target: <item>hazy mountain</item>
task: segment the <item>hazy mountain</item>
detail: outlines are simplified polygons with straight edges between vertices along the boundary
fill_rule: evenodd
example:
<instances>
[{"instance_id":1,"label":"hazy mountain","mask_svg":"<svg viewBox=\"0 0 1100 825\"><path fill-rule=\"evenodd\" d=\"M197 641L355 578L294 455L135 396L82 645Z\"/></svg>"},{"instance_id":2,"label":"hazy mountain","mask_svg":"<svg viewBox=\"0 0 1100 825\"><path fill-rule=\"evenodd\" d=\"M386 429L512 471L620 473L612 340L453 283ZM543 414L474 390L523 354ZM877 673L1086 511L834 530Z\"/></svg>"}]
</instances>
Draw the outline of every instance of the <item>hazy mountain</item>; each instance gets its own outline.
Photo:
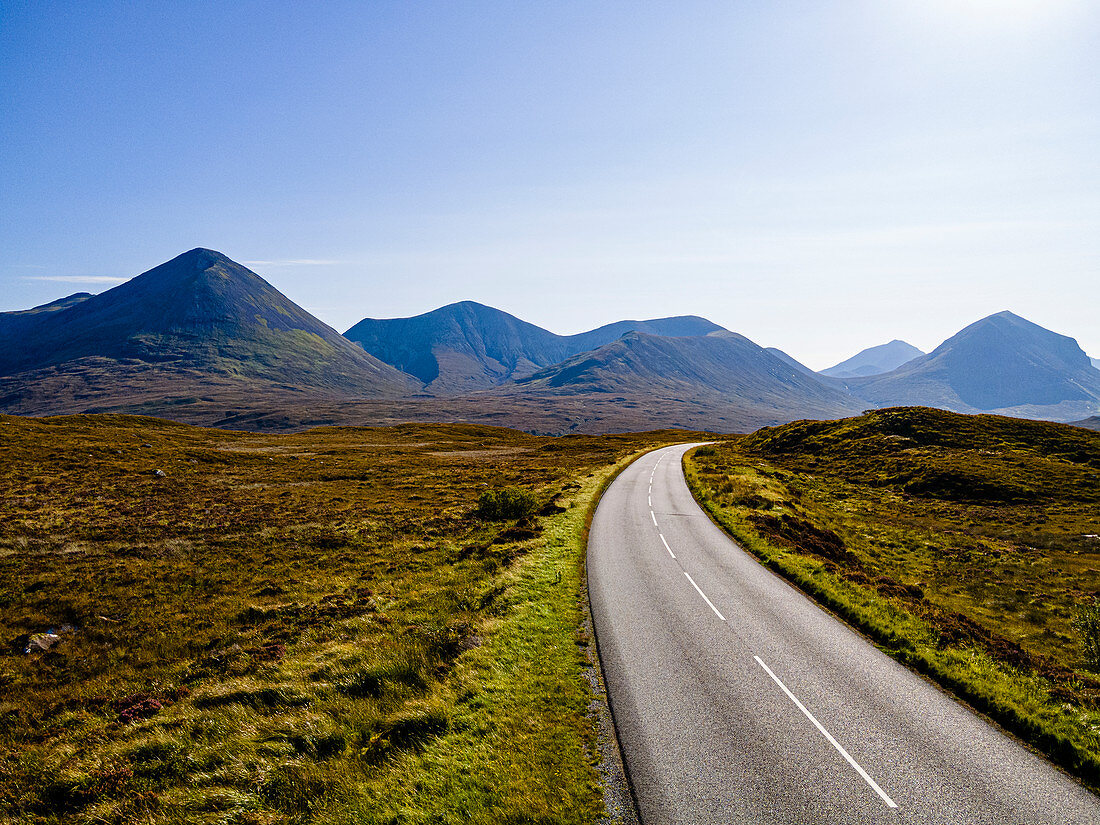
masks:
<instances>
[{"instance_id":1,"label":"hazy mountain","mask_svg":"<svg viewBox=\"0 0 1100 825\"><path fill-rule=\"evenodd\" d=\"M672 338L632 332L611 343L574 357L515 382L516 391L548 395L597 394L650 399L655 407L670 401L704 400L712 404L745 411L772 421L786 421L799 417L834 417L860 410L860 405L844 394L799 371L739 334L724 331L702 336Z\"/></svg>"},{"instance_id":2,"label":"hazy mountain","mask_svg":"<svg viewBox=\"0 0 1100 825\"><path fill-rule=\"evenodd\" d=\"M244 391L258 388L256 382L285 389L390 396L413 391L416 383L389 366L378 361L303 310L254 273L217 252L197 248L96 296L74 296L27 313L16 313L0 320L0 376L14 377L4 382L0 408L33 396L48 403L51 384L65 387L71 402L82 396L86 403L111 402L112 386L131 395L166 395L197 384L222 390L234 386Z\"/></svg>"},{"instance_id":3,"label":"hazy mountain","mask_svg":"<svg viewBox=\"0 0 1100 825\"><path fill-rule=\"evenodd\" d=\"M705 319L690 316L638 321L622 321L572 336L560 336L497 309L465 300L410 318L384 319L364 319L346 332L345 337L361 345L366 352L420 380L432 394L455 395L490 388L610 342L631 330L671 336L695 336L722 329Z\"/></svg>"},{"instance_id":4,"label":"hazy mountain","mask_svg":"<svg viewBox=\"0 0 1100 825\"><path fill-rule=\"evenodd\" d=\"M848 359L832 367L822 370L819 374L830 377L845 378L883 374L896 369L914 358L924 355L923 351L903 341L896 339L888 343L865 349Z\"/></svg>"},{"instance_id":5,"label":"hazy mountain","mask_svg":"<svg viewBox=\"0 0 1100 825\"><path fill-rule=\"evenodd\" d=\"M817 377L817 373L812 370L782 350L774 347L768 347L764 349L777 358L805 375Z\"/></svg>"},{"instance_id":6,"label":"hazy mountain","mask_svg":"<svg viewBox=\"0 0 1100 825\"><path fill-rule=\"evenodd\" d=\"M1096 358L1091 358L1090 360L1092 364L1095 368L1100 369L1100 359Z\"/></svg>"},{"instance_id":7,"label":"hazy mountain","mask_svg":"<svg viewBox=\"0 0 1100 825\"><path fill-rule=\"evenodd\" d=\"M847 385L853 394L880 406L917 405L935 406L960 412L997 412L1010 415L1068 421L1100 412L1100 374L1074 340L1045 329L1010 312L1001 312L971 324L927 355L921 356L884 375L847 379Z\"/></svg>"},{"instance_id":8,"label":"hazy mountain","mask_svg":"<svg viewBox=\"0 0 1100 825\"><path fill-rule=\"evenodd\" d=\"M1070 422L1075 426L1093 430L1100 431L1100 416L1092 416L1088 418L1080 421Z\"/></svg>"}]
</instances>

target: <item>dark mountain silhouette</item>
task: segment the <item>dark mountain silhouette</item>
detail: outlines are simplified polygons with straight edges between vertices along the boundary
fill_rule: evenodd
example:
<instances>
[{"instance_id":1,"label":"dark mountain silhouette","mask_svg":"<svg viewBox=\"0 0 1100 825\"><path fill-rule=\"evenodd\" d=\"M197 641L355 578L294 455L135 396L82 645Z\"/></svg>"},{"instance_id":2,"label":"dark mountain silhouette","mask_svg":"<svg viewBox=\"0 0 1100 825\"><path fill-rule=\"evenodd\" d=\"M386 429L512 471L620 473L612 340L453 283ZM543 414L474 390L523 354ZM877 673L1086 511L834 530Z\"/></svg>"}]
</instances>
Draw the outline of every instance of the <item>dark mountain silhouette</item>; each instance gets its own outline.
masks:
<instances>
[{"instance_id":1,"label":"dark mountain silhouette","mask_svg":"<svg viewBox=\"0 0 1100 825\"><path fill-rule=\"evenodd\" d=\"M996 412L1010 415L1068 421L1100 412L1100 373L1073 339L1048 330L1007 311L984 318L967 327L928 354L915 359L884 375L847 379L847 386L853 394L879 406L926 405L961 412Z\"/></svg>"},{"instance_id":2,"label":"dark mountain silhouette","mask_svg":"<svg viewBox=\"0 0 1100 825\"><path fill-rule=\"evenodd\" d=\"M768 347L764 349L777 358L805 375L811 376L817 378L818 374L782 350L774 347Z\"/></svg>"},{"instance_id":3,"label":"dark mountain silhouette","mask_svg":"<svg viewBox=\"0 0 1100 825\"><path fill-rule=\"evenodd\" d=\"M92 293L79 292L30 309L13 311L0 313L0 324L4 323L5 319L19 317L31 316L66 309L89 298L94 297Z\"/></svg>"},{"instance_id":4,"label":"dark mountain silhouette","mask_svg":"<svg viewBox=\"0 0 1100 825\"><path fill-rule=\"evenodd\" d=\"M124 387L129 394L169 395L194 383L221 389L233 386L243 390L264 384L296 391L392 396L412 391L416 382L375 359L293 303L256 274L215 251L196 248L97 296L75 296L0 321L0 376L23 377L34 384L22 393L48 397L50 383L87 386L74 392L94 400L113 386ZM6 380L0 406L12 401L13 382Z\"/></svg>"},{"instance_id":5,"label":"dark mountain silhouette","mask_svg":"<svg viewBox=\"0 0 1100 825\"><path fill-rule=\"evenodd\" d=\"M515 392L549 395L593 394L643 398L657 404L689 400L750 413L758 419L785 421L800 417L834 417L860 410L859 403L812 377L804 374L739 334L723 331L707 335L677 338L632 332L613 342L581 354L515 382Z\"/></svg>"},{"instance_id":6,"label":"dark mountain silhouette","mask_svg":"<svg viewBox=\"0 0 1100 825\"><path fill-rule=\"evenodd\" d=\"M923 351L903 341L896 339L888 343L865 349L848 359L832 367L820 371L821 375L829 377L846 378L883 374L894 370L916 357L924 355Z\"/></svg>"},{"instance_id":7,"label":"dark mountain silhouette","mask_svg":"<svg viewBox=\"0 0 1100 825\"><path fill-rule=\"evenodd\" d=\"M410 318L384 319L364 319L346 332L345 337L361 345L367 353L419 379L431 394L456 395L486 389L532 373L574 355L606 344L633 330L668 336L699 336L722 328L702 318L689 316L639 321L621 321L575 335L560 336L497 309L465 300Z\"/></svg>"}]
</instances>

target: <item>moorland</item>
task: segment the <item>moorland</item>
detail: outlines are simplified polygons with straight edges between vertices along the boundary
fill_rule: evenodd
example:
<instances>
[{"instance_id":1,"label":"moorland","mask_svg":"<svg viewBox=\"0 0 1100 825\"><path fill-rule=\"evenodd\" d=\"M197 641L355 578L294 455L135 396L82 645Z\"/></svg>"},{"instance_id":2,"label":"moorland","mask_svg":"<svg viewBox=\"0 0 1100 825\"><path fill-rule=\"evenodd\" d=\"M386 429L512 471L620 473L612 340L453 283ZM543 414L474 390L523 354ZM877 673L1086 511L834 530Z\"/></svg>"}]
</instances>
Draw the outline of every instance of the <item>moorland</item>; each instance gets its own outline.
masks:
<instances>
[{"instance_id":1,"label":"moorland","mask_svg":"<svg viewBox=\"0 0 1100 825\"><path fill-rule=\"evenodd\" d=\"M324 428L278 436L198 428L156 419L124 416L77 416L52 419L0 418L0 781L0 820L7 822L588 822L601 810L594 725L589 718L591 649L581 619L583 536L590 502L615 465L639 450L682 439L684 433L550 438L470 425L407 425L382 429Z\"/></svg>"}]
</instances>

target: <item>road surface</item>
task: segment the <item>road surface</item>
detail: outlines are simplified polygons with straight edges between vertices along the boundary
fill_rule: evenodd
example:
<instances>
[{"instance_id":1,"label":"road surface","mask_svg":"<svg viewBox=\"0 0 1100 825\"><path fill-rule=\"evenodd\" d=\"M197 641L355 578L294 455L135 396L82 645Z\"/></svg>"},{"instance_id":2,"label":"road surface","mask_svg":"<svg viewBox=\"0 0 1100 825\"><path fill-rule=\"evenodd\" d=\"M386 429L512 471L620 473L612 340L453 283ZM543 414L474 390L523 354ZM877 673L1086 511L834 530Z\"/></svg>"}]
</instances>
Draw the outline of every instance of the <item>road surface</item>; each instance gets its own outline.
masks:
<instances>
[{"instance_id":1,"label":"road surface","mask_svg":"<svg viewBox=\"0 0 1100 825\"><path fill-rule=\"evenodd\" d=\"M738 548L696 505L682 475L681 459L689 444L653 451L632 464L608 489L595 514L589 541L588 576L595 632L620 743L644 825L668 823L928 823L932 825L1100 824L1100 799L919 677L893 661Z\"/></svg>"}]
</instances>

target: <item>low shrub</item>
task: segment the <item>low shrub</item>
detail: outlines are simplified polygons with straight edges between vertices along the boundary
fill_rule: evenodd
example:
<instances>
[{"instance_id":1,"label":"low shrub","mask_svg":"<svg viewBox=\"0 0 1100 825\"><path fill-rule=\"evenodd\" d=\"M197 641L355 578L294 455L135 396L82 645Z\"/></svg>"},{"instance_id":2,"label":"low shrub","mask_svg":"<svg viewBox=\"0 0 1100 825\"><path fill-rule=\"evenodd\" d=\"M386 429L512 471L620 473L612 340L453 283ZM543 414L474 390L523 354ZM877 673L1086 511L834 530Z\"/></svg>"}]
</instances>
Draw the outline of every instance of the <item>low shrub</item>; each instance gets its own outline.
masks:
<instances>
[{"instance_id":1,"label":"low shrub","mask_svg":"<svg viewBox=\"0 0 1100 825\"><path fill-rule=\"evenodd\" d=\"M479 495L478 506L474 513L475 517L483 521L498 521L521 518L535 514L540 508L540 502L533 492L518 486L509 486L487 490Z\"/></svg>"},{"instance_id":2,"label":"low shrub","mask_svg":"<svg viewBox=\"0 0 1100 825\"><path fill-rule=\"evenodd\" d=\"M1094 599L1091 603L1083 606L1078 610L1073 622L1074 629L1080 634L1085 656L1086 665L1093 670L1100 670L1100 600Z\"/></svg>"}]
</instances>

